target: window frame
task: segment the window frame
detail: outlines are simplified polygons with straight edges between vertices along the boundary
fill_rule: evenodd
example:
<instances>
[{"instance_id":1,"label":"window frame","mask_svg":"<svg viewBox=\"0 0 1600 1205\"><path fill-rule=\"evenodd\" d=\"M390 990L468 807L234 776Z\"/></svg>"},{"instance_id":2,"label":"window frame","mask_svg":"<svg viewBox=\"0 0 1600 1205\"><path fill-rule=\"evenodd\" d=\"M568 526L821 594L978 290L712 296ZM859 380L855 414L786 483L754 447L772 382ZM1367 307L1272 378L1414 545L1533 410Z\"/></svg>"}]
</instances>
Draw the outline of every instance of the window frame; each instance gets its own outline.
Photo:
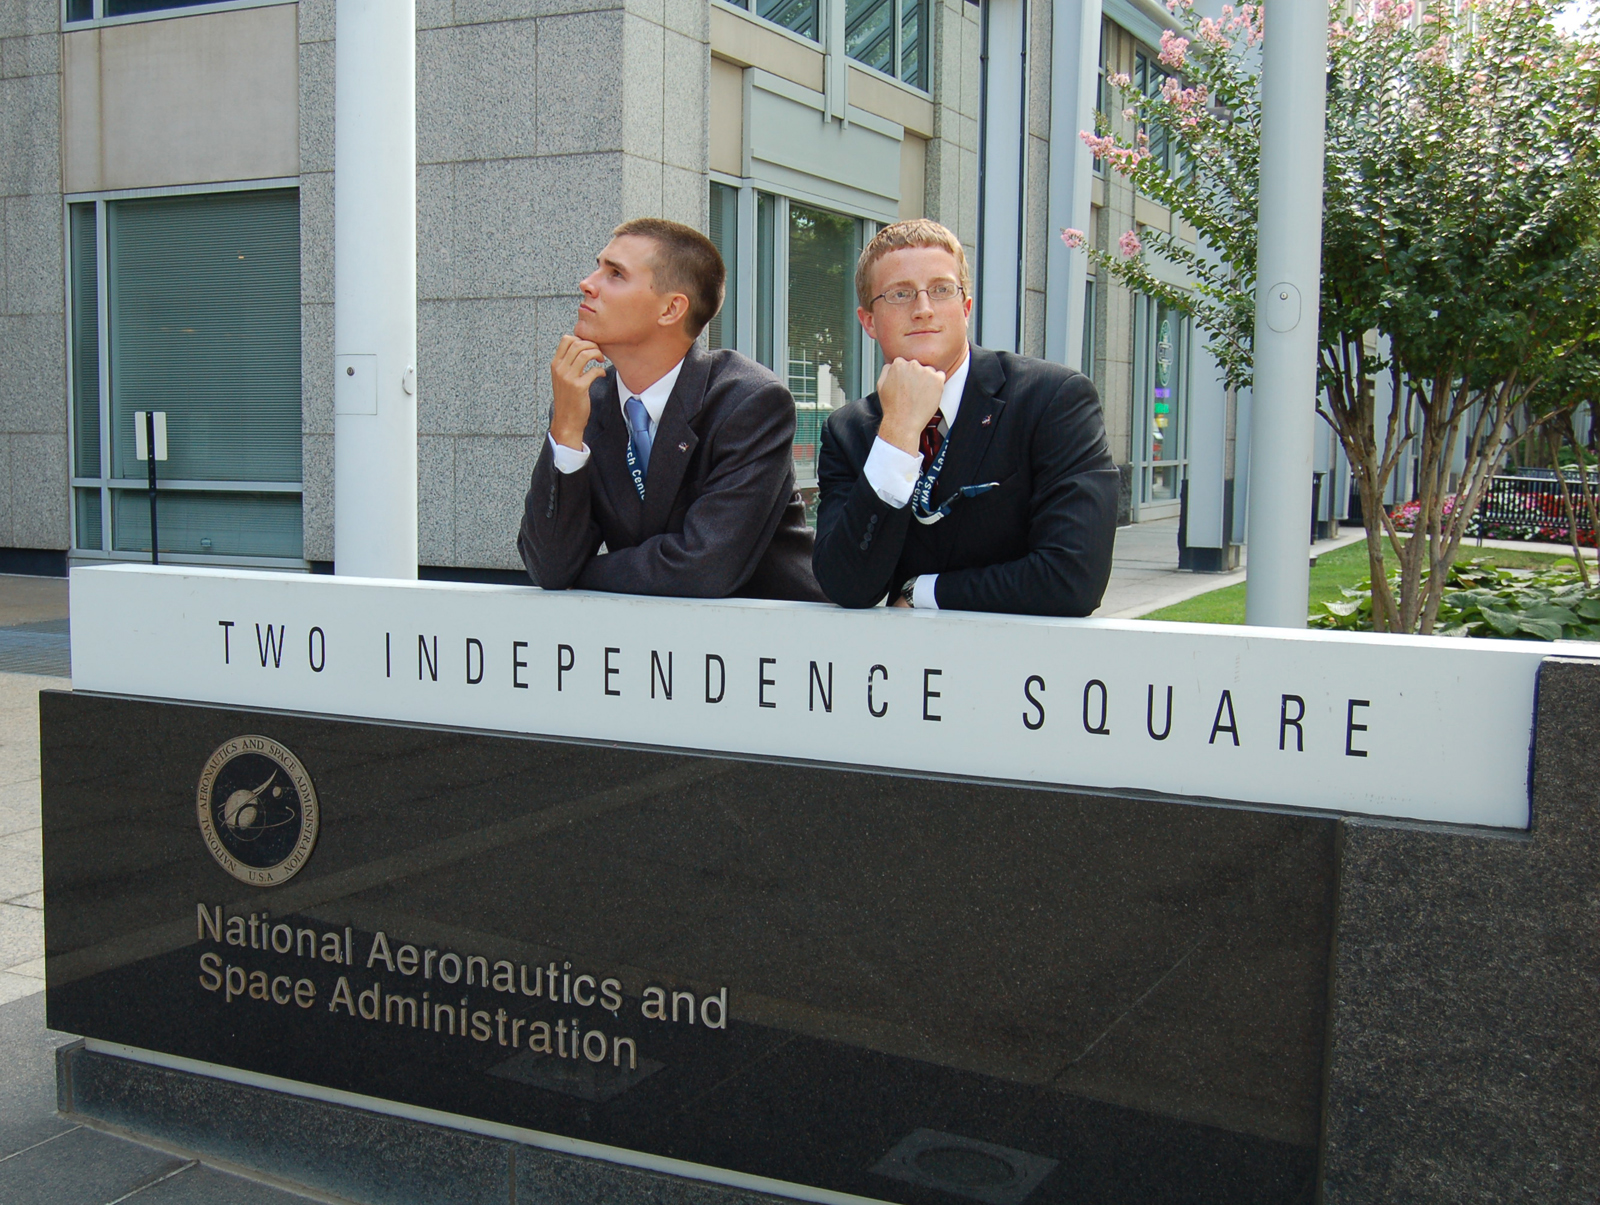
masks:
<instances>
[{"instance_id":1,"label":"window frame","mask_svg":"<svg viewBox=\"0 0 1600 1205\"><path fill-rule=\"evenodd\" d=\"M68 0L60 0L60 27L64 31L94 28L253 8L279 6L296 3L296 0L209 0L203 3L154 10L146 12L109 16L103 16L104 0L91 0L93 16L69 20L68 13Z\"/></svg>"},{"instance_id":2,"label":"window frame","mask_svg":"<svg viewBox=\"0 0 1600 1205\"><path fill-rule=\"evenodd\" d=\"M148 480L112 476L110 296L107 203L158 197L212 195L222 193L278 191L301 187L298 176L271 179L74 193L62 195L63 229L70 232L73 205L94 204L97 309L99 444L100 475L79 476L76 464L78 416L75 400L75 364L72 352L72 324L77 302L70 234L63 257L69 468L69 561L145 562L150 554L115 549L112 527L112 491L148 491ZM223 493L292 493L304 498L304 466L300 482L161 479L160 486L163 491ZM164 553L163 559L174 564L185 564L309 570L311 561L301 558L195 553ZM77 490L98 489L101 535L99 549L79 546ZM245 2L235 7L261 6Z\"/></svg>"},{"instance_id":3,"label":"window frame","mask_svg":"<svg viewBox=\"0 0 1600 1205\"><path fill-rule=\"evenodd\" d=\"M780 188L759 178L740 178L712 170L708 185L718 184L738 190L735 281L737 303L731 348L757 362L759 294L763 269L759 261L757 209L759 193L772 198L774 235L770 268L773 288L769 301L771 354L775 366L767 366L788 386L789 351L788 338L789 235L791 202L835 213L861 223L860 231L863 248L885 223L880 215L824 198L816 198ZM859 379L846 388L853 401L872 392L879 372L877 345L856 322L853 335L858 341L857 359ZM816 485L796 479L799 489Z\"/></svg>"},{"instance_id":4,"label":"window frame","mask_svg":"<svg viewBox=\"0 0 1600 1205\"><path fill-rule=\"evenodd\" d=\"M845 0L819 0L819 36L815 41L730 0L709 0L714 8L720 8L794 41L798 45L825 55L830 54L831 33L836 23L841 51L846 20ZM932 99L933 30L931 22L935 0L923 0L923 18L926 28L923 39L925 51L923 70L929 81L925 86L911 83L898 76L889 74L860 60L844 55L846 65L868 74L873 78L905 89L921 99ZM895 20L894 43L895 64L898 70L902 62L902 0L892 0ZM240 3L276 3L282 0L234 0Z\"/></svg>"}]
</instances>

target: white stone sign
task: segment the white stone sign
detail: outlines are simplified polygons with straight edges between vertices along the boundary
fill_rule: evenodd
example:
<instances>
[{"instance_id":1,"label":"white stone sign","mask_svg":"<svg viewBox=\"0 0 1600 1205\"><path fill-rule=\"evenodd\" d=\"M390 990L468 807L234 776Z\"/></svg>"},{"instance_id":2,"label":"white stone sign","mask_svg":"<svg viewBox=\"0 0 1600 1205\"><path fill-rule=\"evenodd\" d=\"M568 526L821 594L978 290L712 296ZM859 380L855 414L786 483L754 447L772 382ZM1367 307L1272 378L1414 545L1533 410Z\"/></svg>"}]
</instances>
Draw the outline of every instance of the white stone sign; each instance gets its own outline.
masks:
<instances>
[{"instance_id":1,"label":"white stone sign","mask_svg":"<svg viewBox=\"0 0 1600 1205\"><path fill-rule=\"evenodd\" d=\"M879 609L852 612L814 604L653 599L506 586L424 583L122 564L72 570L72 663L76 690L842 764L903 771L1513 828L1529 827L1528 769L1536 671L1550 644L1378 636L1113 620L1067 620Z\"/></svg>"}]
</instances>

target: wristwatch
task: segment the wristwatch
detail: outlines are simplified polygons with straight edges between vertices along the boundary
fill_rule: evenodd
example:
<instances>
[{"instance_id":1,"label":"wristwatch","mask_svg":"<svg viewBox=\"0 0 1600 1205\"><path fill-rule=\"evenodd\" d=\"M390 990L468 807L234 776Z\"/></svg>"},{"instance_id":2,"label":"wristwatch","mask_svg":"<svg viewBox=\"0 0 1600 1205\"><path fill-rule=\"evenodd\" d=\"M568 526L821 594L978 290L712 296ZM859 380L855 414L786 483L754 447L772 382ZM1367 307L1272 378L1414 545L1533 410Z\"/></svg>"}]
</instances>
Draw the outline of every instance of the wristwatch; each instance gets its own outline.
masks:
<instances>
[{"instance_id":1,"label":"wristwatch","mask_svg":"<svg viewBox=\"0 0 1600 1205\"><path fill-rule=\"evenodd\" d=\"M899 597L908 606L914 608L914 591L917 579L916 577L912 577L903 584L899 592Z\"/></svg>"}]
</instances>

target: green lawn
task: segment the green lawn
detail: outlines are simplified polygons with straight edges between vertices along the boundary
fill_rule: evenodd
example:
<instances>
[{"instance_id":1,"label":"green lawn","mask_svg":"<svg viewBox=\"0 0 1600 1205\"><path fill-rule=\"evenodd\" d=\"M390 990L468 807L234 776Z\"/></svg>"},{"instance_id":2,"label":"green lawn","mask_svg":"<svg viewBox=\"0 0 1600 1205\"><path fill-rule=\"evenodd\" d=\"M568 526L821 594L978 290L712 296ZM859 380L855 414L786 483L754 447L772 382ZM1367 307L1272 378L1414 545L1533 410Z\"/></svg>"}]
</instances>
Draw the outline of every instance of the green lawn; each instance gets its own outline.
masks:
<instances>
[{"instance_id":1,"label":"green lawn","mask_svg":"<svg viewBox=\"0 0 1600 1205\"><path fill-rule=\"evenodd\" d=\"M1368 560L1365 540L1318 556L1317 564L1310 570L1309 600L1314 614L1318 603L1340 599L1342 587L1356 585L1368 575ZM1245 583L1238 583L1144 615L1141 619L1200 623L1241 624L1245 622ZM1541 568L1563 558L1560 551L1542 552L1488 548L1478 549L1470 542L1463 542L1459 561L1481 558L1503 568Z\"/></svg>"}]
</instances>

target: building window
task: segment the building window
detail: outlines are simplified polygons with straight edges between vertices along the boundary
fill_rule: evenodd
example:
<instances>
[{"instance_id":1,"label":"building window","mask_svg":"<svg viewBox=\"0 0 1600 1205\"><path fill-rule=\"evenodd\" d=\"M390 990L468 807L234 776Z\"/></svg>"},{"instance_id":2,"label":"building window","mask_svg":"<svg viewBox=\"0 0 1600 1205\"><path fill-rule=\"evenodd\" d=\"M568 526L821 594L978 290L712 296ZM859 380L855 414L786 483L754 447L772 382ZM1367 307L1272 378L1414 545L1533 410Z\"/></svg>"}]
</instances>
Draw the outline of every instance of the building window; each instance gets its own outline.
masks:
<instances>
[{"instance_id":1,"label":"building window","mask_svg":"<svg viewBox=\"0 0 1600 1205\"><path fill-rule=\"evenodd\" d=\"M813 41L819 40L819 0L728 0L733 6L743 9Z\"/></svg>"},{"instance_id":2,"label":"building window","mask_svg":"<svg viewBox=\"0 0 1600 1205\"><path fill-rule=\"evenodd\" d=\"M821 42L824 11L829 22L843 22L845 53L853 60L925 91L928 87L927 75L929 23L926 0L725 0L733 5L813 41Z\"/></svg>"},{"instance_id":3,"label":"building window","mask_svg":"<svg viewBox=\"0 0 1600 1205\"><path fill-rule=\"evenodd\" d=\"M1137 500L1143 519L1176 512L1186 465L1186 453L1190 328L1189 318L1156 298L1140 295L1135 297L1135 397Z\"/></svg>"},{"instance_id":4,"label":"building window","mask_svg":"<svg viewBox=\"0 0 1600 1205\"><path fill-rule=\"evenodd\" d=\"M215 4L219 0L66 0L66 21L72 22L123 17L167 10Z\"/></svg>"},{"instance_id":5,"label":"building window","mask_svg":"<svg viewBox=\"0 0 1600 1205\"><path fill-rule=\"evenodd\" d=\"M709 237L720 253L726 270L726 282L723 306L709 324L707 330L708 346L713 349L737 347L738 284L739 280L738 263L738 206L739 190L724 184L712 183L710 187L709 222Z\"/></svg>"},{"instance_id":6,"label":"building window","mask_svg":"<svg viewBox=\"0 0 1600 1205\"><path fill-rule=\"evenodd\" d=\"M741 189L720 182L711 184L712 238L723 252L730 273L729 298L711 340L712 347L734 347L776 372L789 388L798 408L793 451L797 484L812 499L817 482L817 459L821 428L831 411L871 391L881 363L876 347L866 337L855 314L854 269L861 250L878 228L875 222L754 189L748 182ZM755 219L751 231L738 227L741 195Z\"/></svg>"},{"instance_id":7,"label":"building window","mask_svg":"<svg viewBox=\"0 0 1600 1205\"><path fill-rule=\"evenodd\" d=\"M831 412L859 395L862 332L855 314L854 269L862 247L862 223L859 219L791 202L789 208L789 230L787 330L787 382L798 408L794 452L797 481L803 486L815 485L821 427Z\"/></svg>"},{"instance_id":8,"label":"building window","mask_svg":"<svg viewBox=\"0 0 1600 1205\"><path fill-rule=\"evenodd\" d=\"M1135 69L1132 81L1133 87L1148 98L1158 96L1168 75L1145 51L1137 51L1135 57ZM1171 148L1167 130L1162 126L1141 123L1140 131L1148 135L1150 155L1165 170L1171 170Z\"/></svg>"},{"instance_id":9,"label":"building window","mask_svg":"<svg viewBox=\"0 0 1600 1205\"><path fill-rule=\"evenodd\" d=\"M1086 280L1082 337L1082 347L1080 357L1081 366L1080 370L1093 381L1098 382L1096 375L1096 325L1097 283L1096 278L1091 277Z\"/></svg>"},{"instance_id":10,"label":"building window","mask_svg":"<svg viewBox=\"0 0 1600 1205\"><path fill-rule=\"evenodd\" d=\"M923 75L926 56L924 42L926 23L923 18L923 0L845 0L845 49L851 58L888 75L896 77L919 88L927 87Z\"/></svg>"},{"instance_id":11,"label":"building window","mask_svg":"<svg viewBox=\"0 0 1600 1205\"><path fill-rule=\"evenodd\" d=\"M295 563L302 557L299 209L296 189L98 201L71 205L73 466L75 548L112 556L150 553L147 463L137 459L134 414L152 409L166 413L169 459L157 465L161 483L158 517L161 552L182 559L234 558Z\"/></svg>"}]
</instances>

